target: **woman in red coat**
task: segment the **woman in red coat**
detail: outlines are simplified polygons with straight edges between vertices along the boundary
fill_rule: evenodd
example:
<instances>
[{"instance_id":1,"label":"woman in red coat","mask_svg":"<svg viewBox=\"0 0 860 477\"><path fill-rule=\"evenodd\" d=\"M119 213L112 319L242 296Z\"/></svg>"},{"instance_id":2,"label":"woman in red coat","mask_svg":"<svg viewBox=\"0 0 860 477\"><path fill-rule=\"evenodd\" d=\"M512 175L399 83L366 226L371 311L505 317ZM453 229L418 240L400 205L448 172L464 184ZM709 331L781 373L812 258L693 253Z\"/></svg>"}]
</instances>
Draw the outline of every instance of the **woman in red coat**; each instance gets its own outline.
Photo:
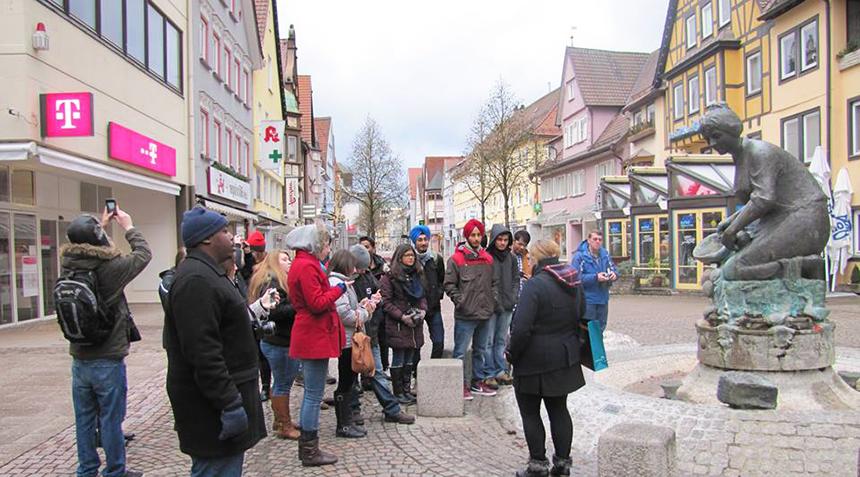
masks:
<instances>
[{"instance_id":1,"label":"woman in red coat","mask_svg":"<svg viewBox=\"0 0 860 477\"><path fill-rule=\"evenodd\" d=\"M329 232L322 224L299 227L290 232L286 238L286 246L297 252L288 275L289 292L296 314L291 335L290 357L301 360L304 374L304 395L300 413L301 433L299 440L299 457L303 466L316 466L337 463L337 456L320 450L318 437L320 404L322 400L329 359L338 357L346 342L344 327L337 313L335 302L345 291L347 285L330 286L322 262L327 259L331 249Z\"/></svg>"}]
</instances>

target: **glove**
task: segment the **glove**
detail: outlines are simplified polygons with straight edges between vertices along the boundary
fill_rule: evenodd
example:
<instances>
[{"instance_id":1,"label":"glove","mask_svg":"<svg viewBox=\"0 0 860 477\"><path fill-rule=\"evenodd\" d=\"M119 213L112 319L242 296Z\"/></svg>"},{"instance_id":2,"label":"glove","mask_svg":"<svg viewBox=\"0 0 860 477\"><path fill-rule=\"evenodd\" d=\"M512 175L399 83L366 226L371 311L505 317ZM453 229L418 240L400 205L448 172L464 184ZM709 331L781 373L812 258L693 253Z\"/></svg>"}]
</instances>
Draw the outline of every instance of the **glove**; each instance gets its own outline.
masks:
<instances>
[{"instance_id":1,"label":"glove","mask_svg":"<svg viewBox=\"0 0 860 477\"><path fill-rule=\"evenodd\" d=\"M415 319L418 320L423 320L426 316L426 311L424 310L419 309L415 309L414 314L415 312Z\"/></svg>"},{"instance_id":2,"label":"glove","mask_svg":"<svg viewBox=\"0 0 860 477\"><path fill-rule=\"evenodd\" d=\"M218 437L220 441L224 441L237 436L245 432L248 428L248 417L242 405L242 401L241 396L237 396L231 404L226 408L222 410L220 418L222 426L222 429Z\"/></svg>"},{"instance_id":3,"label":"glove","mask_svg":"<svg viewBox=\"0 0 860 477\"><path fill-rule=\"evenodd\" d=\"M407 313L402 315L401 320L405 324L411 328L414 328L416 324L415 321L414 317L415 315L411 313Z\"/></svg>"}]
</instances>

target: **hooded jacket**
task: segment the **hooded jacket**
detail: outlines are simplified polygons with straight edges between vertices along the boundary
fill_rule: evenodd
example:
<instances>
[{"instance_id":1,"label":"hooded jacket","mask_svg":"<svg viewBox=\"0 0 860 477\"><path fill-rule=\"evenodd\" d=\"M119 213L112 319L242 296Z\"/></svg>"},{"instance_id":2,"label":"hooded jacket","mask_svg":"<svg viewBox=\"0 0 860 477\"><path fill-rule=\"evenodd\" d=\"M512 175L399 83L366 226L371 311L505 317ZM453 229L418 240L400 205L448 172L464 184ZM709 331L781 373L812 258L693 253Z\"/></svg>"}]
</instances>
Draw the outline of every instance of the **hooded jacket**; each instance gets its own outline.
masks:
<instances>
[{"instance_id":1,"label":"hooded jacket","mask_svg":"<svg viewBox=\"0 0 860 477\"><path fill-rule=\"evenodd\" d=\"M449 259L445 273L444 286L445 291L455 305L454 319L471 320L488 320L493 316L495 309L494 290L498 285L493 272L493 259L482 247L475 251L465 242L458 245L454 253Z\"/></svg>"},{"instance_id":2,"label":"hooded jacket","mask_svg":"<svg viewBox=\"0 0 860 477\"><path fill-rule=\"evenodd\" d=\"M98 283L97 297L100 302L116 319L115 325L110 335L102 344L95 346L86 346L70 343L69 352L74 358L84 360L107 359L121 359L128 355L130 343L133 337L139 338L139 333L133 321L123 290L136 276L140 274L150 261L152 256L148 243L137 229L133 228L125 232L125 237L131 247L131 253L124 255L113 246L97 246L84 243L78 244L67 244L61 250L62 263L61 274L82 269L95 270Z\"/></svg>"},{"instance_id":3,"label":"hooded jacket","mask_svg":"<svg viewBox=\"0 0 860 477\"><path fill-rule=\"evenodd\" d=\"M578 272L568 264L558 262L557 257L541 261L536 267L533 277L525 283L511 325L511 332L508 350L515 377L546 373L569 367L579 367L580 357L579 324L585 313L585 303L580 285ZM584 385L581 380L575 387Z\"/></svg>"},{"instance_id":4,"label":"hooded jacket","mask_svg":"<svg viewBox=\"0 0 860 477\"><path fill-rule=\"evenodd\" d=\"M617 269L608 252L605 248L601 247L599 251L598 257L596 257L590 252L587 240L583 240L575 253L571 262L571 266L579 272L582 282L582 286L585 292L586 300L587 304L608 304L609 298L609 292L612 282L599 282L597 278L597 274L609 270L617 274Z\"/></svg>"},{"instance_id":5,"label":"hooded jacket","mask_svg":"<svg viewBox=\"0 0 860 477\"><path fill-rule=\"evenodd\" d=\"M500 224L496 224L492 226L488 250L493 259L493 267L494 281L498 284L494 288L495 307L494 311L498 314L504 311L513 311L519 293L520 279L518 261L511 251L511 245L513 241L513 236L507 228ZM498 250L495 246L496 238L506 234L508 238L508 247L504 250Z\"/></svg>"}]
</instances>

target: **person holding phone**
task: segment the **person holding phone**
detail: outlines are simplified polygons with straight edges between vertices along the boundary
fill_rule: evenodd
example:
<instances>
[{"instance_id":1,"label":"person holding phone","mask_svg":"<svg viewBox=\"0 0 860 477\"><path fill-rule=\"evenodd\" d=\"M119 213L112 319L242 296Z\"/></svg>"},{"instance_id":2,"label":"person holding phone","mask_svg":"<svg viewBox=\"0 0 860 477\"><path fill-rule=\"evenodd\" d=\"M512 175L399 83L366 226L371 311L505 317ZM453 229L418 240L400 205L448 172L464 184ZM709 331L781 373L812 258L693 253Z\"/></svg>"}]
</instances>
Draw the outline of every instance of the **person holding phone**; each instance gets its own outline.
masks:
<instances>
[{"instance_id":1,"label":"person holding phone","mask_svg":"<svg viewBox=\"0 0 860 477\"><path fill-rule=\"evenodd\" d=\"M613 282L618 279L617 269L608 252L602 245L603 241L603 234L598 230L593 230L589 234L587 239L582 242L573 257L571 264L580 274L586 298L586 310L585 319L589 321L595 320L600 323L601 330L605 331L608 321L608 312L609 290Z\"/></svg>"}]
</instances>

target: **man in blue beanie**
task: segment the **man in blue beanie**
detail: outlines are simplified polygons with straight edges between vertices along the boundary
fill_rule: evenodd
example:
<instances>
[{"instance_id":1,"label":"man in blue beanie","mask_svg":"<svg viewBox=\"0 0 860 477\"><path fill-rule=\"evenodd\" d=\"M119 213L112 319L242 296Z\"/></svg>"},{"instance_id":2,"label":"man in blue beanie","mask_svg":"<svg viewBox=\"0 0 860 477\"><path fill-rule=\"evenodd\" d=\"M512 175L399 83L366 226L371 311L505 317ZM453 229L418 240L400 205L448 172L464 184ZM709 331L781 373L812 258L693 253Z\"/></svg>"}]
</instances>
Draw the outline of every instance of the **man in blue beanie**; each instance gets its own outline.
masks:
<instances>
[{"instance_id":1,"label":"man in blue beanie","mask_svg":"<svg viewBox=\"0 0 860 477\"><path fill-rule=\"evenodd\" d=\"M424 269L427 285L427 301L428 307L426 317L426 321L430 334L432 345L431 358L436 359L442 357L444 346L444 329L440 303L443 296L443 284L445 272L444 262L441 256L429 249L431 233L428 227L424 225L417 225L411 229L409 236L415 248L418 258ZM415 365L416 369L420 353L415 353Z\"/></svg>"},{"instance_id":2,"label":"man in blue beanie","mask_svg":"<svg viewBox=\"0 0 860 477\"><path fill-rule=\"evenodd\" d=\"M187 250L187 258L177 266L175 278L168 297L168 310L165 317L164 336L168 361L167 390L173 411L181 452L192 456L191 476L241 477L244 452L266 436L264 416L259 394L257 345L252 330L247 300L230 281L221 263L233 257L233 241L225 217L199 206L184 213L181 227L182 239Z\"/></svg>"}]
</instances>

